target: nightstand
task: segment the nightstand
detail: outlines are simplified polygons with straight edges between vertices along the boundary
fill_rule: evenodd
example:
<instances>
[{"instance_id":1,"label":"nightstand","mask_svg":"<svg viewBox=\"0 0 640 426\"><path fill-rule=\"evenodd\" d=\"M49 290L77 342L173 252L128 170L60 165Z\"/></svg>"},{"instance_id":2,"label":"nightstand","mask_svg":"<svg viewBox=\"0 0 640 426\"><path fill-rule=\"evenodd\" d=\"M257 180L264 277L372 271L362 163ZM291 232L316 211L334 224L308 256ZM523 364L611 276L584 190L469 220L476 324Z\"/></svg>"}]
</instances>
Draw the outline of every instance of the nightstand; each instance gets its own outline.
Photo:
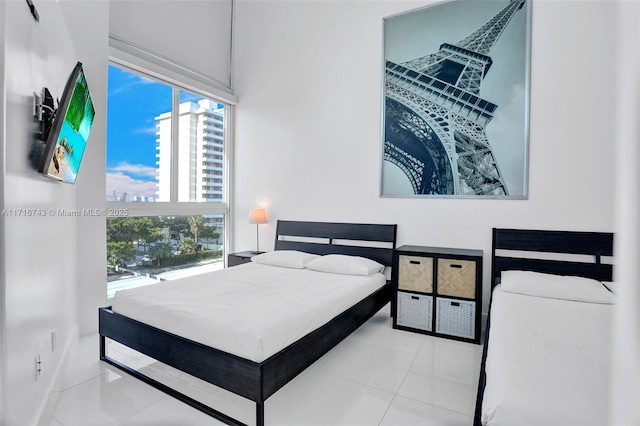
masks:
<instances>
[{"instance_id":1,"label":"nightstand","mask_svg":"<svg viewBox=\"0 0 640 426\"><path fill-rule=\"evenodd\" d=\"M482 300L482 250L476 250L415 246L401 246L394 251L392 310L394 328L476 343L480 343L480 335Z\"/></svg>"},{"instance_id":2,"label":"nightstand","mask_svg":"<svg viewBox=\"0 0 640 426\"><path fill-rule=\"evenodd\" d=\"M264 253L265 252L247 251L232 253L228 255L227 266L230 267L250 262L252 257L256 255Z\"/></svg>"}]
</instances>

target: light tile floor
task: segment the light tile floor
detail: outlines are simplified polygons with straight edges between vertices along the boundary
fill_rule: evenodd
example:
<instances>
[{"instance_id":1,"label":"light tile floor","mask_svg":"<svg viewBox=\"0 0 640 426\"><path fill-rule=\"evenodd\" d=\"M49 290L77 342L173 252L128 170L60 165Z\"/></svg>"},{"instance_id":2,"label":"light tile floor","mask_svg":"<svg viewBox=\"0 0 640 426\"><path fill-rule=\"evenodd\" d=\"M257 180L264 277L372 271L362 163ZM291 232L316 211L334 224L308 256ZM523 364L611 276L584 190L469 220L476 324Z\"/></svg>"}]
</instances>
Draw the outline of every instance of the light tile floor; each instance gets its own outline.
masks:
<instances>
[{"instance_id":1,"label":"light tile floor","mask_svg":"<svg viewBox=\"0 0 640 426\"><path fill-rule=\"evenodd\" d=\"M265 404L266 425L472 425L482 346L392 329L387 306L331 351L267 400ZM217 421L99 360L98 336L89 336L81 339L70 363L72 371L65 375L64 388L51 396L54 412L50 426L76 426L104 425L108 426L219 425ZM160 365L112 342L109 346L110 355L121 354L122 358L154 377L163 377L176 387L244 422L254 424L254 403Z\"/></svg>"}]
</instances>

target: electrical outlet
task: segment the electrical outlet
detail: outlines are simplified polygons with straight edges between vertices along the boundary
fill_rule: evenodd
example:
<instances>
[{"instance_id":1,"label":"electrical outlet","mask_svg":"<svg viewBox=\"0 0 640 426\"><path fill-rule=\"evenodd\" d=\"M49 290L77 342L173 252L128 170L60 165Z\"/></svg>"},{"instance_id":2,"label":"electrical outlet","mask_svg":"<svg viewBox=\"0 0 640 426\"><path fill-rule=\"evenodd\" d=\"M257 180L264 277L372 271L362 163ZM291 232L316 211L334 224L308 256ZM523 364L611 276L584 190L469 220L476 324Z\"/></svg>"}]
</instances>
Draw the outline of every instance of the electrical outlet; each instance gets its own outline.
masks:
<instances>
[{"instance_id":1,"label":"electrical outlet","mask_svg":"<svg viewBox=\"0 0 640 426\"><path fill-rule=\"evenodd\" d=\"M51 333L51 348L52 352L56 350L57 340L56 333L56 329L53 329Z\"/></svg>"},{"instance_id":2,"label":"electrical outlet","mask_svg":"<svg viewBox=\"0 0 640 426\"><path fill-rule=\"evenodd\" d=\"M42 366L40 354L38 354L35 358L35 379L38 380L40 376L42 370Z\"/></svg>"}]
</instances>

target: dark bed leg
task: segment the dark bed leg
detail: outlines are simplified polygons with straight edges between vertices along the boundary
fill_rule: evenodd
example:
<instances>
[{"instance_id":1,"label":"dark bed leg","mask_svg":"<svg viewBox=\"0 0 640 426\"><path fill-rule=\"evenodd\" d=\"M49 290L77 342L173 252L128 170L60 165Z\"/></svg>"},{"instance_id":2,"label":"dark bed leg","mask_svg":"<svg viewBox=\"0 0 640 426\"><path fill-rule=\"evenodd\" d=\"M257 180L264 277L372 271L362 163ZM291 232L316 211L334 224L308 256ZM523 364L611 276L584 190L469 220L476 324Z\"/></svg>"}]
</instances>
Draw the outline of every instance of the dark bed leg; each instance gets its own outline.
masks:
<instances>
[{"instance_id":1,"label":"dark bed leg","mask_svg":"<svg viewBox=\"0 0 640 426\"><path fill-rule=\"evenodd\" d=\"M106 344L105 340L106 340L105 336L101 335L99 336L100 338L100 360L104 360L106 355Z\"/></svg>"},{"instance_id":2,"label":"dark bed leg","mask_svg":"<svg viewBox=\"0 0 640 426\"><path fill-rule=\"evenodd\" d=\"M264 426L264 401L262 402L256 402L256 426Z\"/></svg>"}]
</instances>

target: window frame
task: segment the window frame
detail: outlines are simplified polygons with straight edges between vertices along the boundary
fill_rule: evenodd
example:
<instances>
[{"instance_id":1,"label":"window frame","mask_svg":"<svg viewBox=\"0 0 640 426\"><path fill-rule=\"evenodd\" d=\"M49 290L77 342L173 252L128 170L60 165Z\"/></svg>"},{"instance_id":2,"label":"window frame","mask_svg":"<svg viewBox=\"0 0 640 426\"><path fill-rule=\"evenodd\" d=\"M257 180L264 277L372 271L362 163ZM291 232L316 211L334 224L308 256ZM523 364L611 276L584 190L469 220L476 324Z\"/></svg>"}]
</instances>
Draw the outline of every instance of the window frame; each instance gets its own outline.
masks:
<instances>
[{"instance_id":1,"label":"window frame","mask_svg":"<svg viewBox=\"0 0 640 426\"><path fill-rule=\"evenodd\" d=\"M230 211L233 185L231 181L233 160L233 151L235 107L237 100L234 96L202 83L189 77L188 73L178 75L174 72L161 66L130 55L112 48L108 64L169 86L172 90L172 110L171 123L172 129L171 178L170 201L138 202L126 202L106 200L107 213L106 217L121 217L123 211L129 217L159 216L224 215L223 258L225 258L231 237L232 221ZM179 110L181 91L185 91L214 101L224 105L223 136L223 168L222 181L223 195L221 202L200 202L178 201L178 147L179 121L180 115L172 113ZM105 162L108 149L105 143Z\"/></svg>"}]
</instances>

